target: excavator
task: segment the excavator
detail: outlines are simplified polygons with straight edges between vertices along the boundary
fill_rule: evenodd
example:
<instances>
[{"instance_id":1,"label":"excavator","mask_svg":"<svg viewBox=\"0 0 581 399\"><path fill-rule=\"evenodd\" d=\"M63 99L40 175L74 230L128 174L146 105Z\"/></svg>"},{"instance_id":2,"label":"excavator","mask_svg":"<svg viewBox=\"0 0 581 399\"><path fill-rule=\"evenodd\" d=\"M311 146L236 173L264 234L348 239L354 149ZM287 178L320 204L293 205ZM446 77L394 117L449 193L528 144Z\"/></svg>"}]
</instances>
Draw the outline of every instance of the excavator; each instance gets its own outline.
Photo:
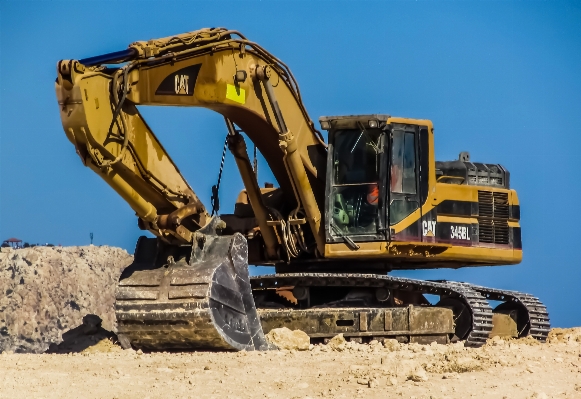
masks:
<instances>
[{"instance_id":1,"label":"excavator","mask_svg":"<svg viewBox=\"0 0 581 399\"><path fill-rule=\"evenodd\" d=\"M446 343L463 340L467 346L481 346L490 336L528 337L544 342L551 327L546 307L531 294L442 280L430 281L391 276L390 271L518 264L522 258L520 207L516 191L510 188L510 172L501 165L471 162L469 153L462 152L457 160L442 162L435 159L433 122L380 114L320 117L320 128L328 133L327 143L306 111L297 82L286 64L237 31L221 28L208 28L159 39L134 42L125 50L79 60L60 60L57 66L56 92L64 131L85 166L93 170L129 204L136 214L139 227L152 234L138 238L133 261L122 273L115 292L119 342L125 347L149 349L264 350L271 348L264 335L280 326L305 331L313 343L324 342L339 334L354 342L395 339L403 343ZM232 154L246 189L239 194L232 214L219 213L218 185L213 187L212 209L206 208L136 108L145 105L204 107L224 116L227 147ZM249 159L245 135L262 154L277 182L259 186L255 164ZM248 264L274 266L275 274L250 277Z\"/></svg>"}]
</instances>

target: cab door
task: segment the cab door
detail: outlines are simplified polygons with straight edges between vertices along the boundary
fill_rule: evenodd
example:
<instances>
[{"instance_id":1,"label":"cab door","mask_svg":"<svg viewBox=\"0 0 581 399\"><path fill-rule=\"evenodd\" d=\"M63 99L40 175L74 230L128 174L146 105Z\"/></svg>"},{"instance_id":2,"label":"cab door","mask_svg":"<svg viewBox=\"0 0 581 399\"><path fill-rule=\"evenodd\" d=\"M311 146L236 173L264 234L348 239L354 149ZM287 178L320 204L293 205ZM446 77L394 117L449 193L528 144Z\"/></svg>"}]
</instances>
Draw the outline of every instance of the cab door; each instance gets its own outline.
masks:
<instances>
[{"instance_id":1,"label":"cab door","mask_svg":"<svg viewBox=\"0 0 581 399\"><path fill-rule=\"evenodd\" d=\"M409 217L420 208L422 198L419 177L420 173L419 144L419 127L415 125L393 124L390 133L390 141L387 174L387 199L385 203L389 204L387 214L387 222L390 234L390 241L422 241L422 217L418 213L417 217Z\"/></svg>"},{"instance_id":2,"label":"cab door","mask_svg":"<svg viewBox=\"0 0 581 399\"><path fill-rule=\"evenodd\" d=\"M384 177L386 168L385 151L385 133L379 128L368 129L362 126L357 129L339 129L330 131L329 149L330 155L328 159L327 169L328 173L326 207L328 216L326 224L326 236L327 242L358 242L385 241L385 200L385 187L382 183L386 181Z\"/></svg>"}]
</instances>

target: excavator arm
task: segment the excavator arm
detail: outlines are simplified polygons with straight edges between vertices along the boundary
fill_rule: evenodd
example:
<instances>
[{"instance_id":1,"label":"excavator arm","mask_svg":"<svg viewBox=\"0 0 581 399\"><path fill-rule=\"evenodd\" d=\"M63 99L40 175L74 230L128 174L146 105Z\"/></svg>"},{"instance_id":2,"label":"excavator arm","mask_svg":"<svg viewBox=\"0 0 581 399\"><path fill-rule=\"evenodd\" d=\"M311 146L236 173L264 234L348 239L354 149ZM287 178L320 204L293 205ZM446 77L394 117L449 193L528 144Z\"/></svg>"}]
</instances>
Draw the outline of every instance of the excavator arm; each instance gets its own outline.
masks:
<instances>
[{"instance_id":1,"label":"excavator arm","mask_svg":"<svg viewBox=\"0 0 581 399\"><path fill-rule=\"evenodd\" d=\"M58 63L56 89L64 130L84 163L99 175L123 197L137 214L140 225L168 243L180 245L193 243L194 233L209 222L209 213L138 111L136 105L190 106L207 108L224 115L229 131L229 146L235 157L264 240L268 257L275 258L280 240L274 230L273 215L262 202L257 182L248 165L244 142L238 131L244 131L264 156L285 195L286 209L299 209L305 215L319 252L324 254L324 240L320 207L324 202L326 145L305 110L296 81L287 66L257 44L249 41L238 32L220 28L204 29L170 37L131 44L127 50L81 60L63 60Z\"/></svg>"}]
</instances>

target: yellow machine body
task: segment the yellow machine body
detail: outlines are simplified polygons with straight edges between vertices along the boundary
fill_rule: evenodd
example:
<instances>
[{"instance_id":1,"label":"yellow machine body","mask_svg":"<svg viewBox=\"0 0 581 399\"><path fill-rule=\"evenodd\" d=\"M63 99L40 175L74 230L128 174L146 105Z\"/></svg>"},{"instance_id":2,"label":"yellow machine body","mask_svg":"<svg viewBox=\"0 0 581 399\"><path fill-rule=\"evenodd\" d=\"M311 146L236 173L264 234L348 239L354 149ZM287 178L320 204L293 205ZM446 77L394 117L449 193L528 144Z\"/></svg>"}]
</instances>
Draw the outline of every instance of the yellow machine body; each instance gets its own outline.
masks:
<instances>
[{"instance_id":1,"label":"yellow machine body","mask_svg":"<svg viewBox=\"0 0 581 399\"><path fill-rule=\"evenodd\" d=\"M460 338L472 345L482 345L492 330L493 312L485 299L505 301L493 311L501 322L494 333L546 339L549 317L539 300L524 294L449 282L420 281L387 276L388 271L516 264L522 260L519 200L510 186L510 174L502 165L471 162L468 153L461 153L457 161L436 162L433 124L429 120L403 118L380 114L320 117L319 123L329 133L326 141L308 115L295 78L283 62L236 31L215 27L129 45L129 49L82 60L61 60L57 66L56 92L64 131L84 164L107 182L135 211L140 228L153 234L155 238L140 237L133 262L120 276L116 307L121 344L147 348L201 348L247 350L268 348L263 332L279 326L305 330L313 340L329 338L340 332L356 340L395 338L403 342L445 342ZM214 186L212 211L203 204L139 112L137 106L206 107L224 116L226 143L235 160L245 187L231 214L218 213L218 187ZM260 150L279 185L259 186L254 165L249 158L244 135ZM249 278L247 264L276 266L275 275ZM440 301L432 306L423 294L440 295ZM199 164L194 172L207 173L207 165ZM202 140L192 153L204 151Z\"/></svg>"}]
</instances>

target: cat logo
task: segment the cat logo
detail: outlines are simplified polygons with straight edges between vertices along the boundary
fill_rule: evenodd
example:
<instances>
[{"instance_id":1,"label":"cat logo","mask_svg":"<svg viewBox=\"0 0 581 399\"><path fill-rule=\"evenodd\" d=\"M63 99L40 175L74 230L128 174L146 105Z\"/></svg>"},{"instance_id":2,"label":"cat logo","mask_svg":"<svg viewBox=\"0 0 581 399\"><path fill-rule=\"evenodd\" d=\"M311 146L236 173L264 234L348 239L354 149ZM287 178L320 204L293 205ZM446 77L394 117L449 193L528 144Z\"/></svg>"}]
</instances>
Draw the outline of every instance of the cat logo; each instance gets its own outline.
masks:
<instances>
[{"instance_id":1,"label":"cat logo","mask_svg":"<svg viewBox=\"0 0 581 399\"><path fill-rule=\"evenodd\" d=\"M175 71L164 78L157 88L155 95L189 96L193 96L196 80L202 64L195 64Z\"/></svg>"},{"instance_id":2,"label":"cat logo","mask_svg":"<svg viewBox=\"0 0 581 399\"><path fill-rule=\"evenodd\" d=\"M189 76L187 75L175 75L175 94L189 94L188 87L189 89L188 84Z\"/></svg>"},{"instance_id":3,"label":"cat logo","mask_svg":"<svg viewBox=\"0 0 581 399\"><path fill-rule=\"evenodd\" d=\"M423 221L422 224L422 230L423 236L429 237L433 237L435 236L436 228L436 221Z\"/></svg>"}]
</instances>

